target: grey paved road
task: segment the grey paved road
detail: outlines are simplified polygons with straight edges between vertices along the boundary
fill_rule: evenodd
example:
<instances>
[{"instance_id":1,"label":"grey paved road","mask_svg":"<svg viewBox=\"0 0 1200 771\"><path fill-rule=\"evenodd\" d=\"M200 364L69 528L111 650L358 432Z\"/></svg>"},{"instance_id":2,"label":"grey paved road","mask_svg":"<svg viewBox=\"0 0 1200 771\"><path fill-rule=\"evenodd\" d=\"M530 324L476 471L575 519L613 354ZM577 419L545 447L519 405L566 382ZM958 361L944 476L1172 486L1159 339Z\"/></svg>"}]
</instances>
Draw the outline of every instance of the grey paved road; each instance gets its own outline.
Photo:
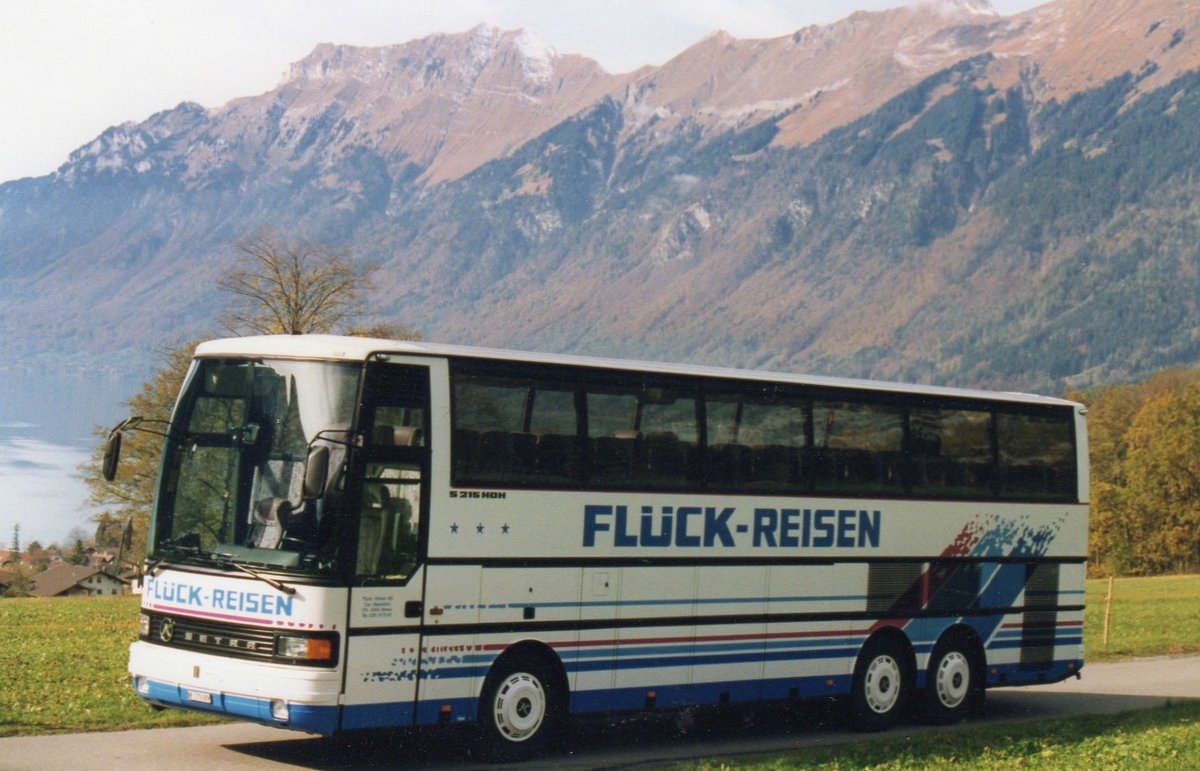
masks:
<instances>
[{"instance_id":1,"label":"grey paved road","mask_svg":"<svg viewBox=\"0 0 1200 771\"><path fill-rule=\"evenodd\" d=\"M409 768L460 769L480 767L468 754L464 736L453 732L377 734L327 740L243 723L203 727L0 739L0 769L16 771L72 766L95 768L204 770ZM831 713L817 704L789 714L763 708L748 716L738 713L735 719L705 712L696 718L679 714L590 722L576 728L565 751L519 768L643 769L674 760L715 755L729 756L840 743L860 737L837 728ZM1086 665L1081 680L1023 689L998 689L989 692L987 714L974 723L1050 718L1073 715L1110 713L1159 705L1170 699L1200 698L1200 656L1146 658L1129 662ZM930 728L903 724L891 733L904 736Z\"/></svg>"}]
</instances>

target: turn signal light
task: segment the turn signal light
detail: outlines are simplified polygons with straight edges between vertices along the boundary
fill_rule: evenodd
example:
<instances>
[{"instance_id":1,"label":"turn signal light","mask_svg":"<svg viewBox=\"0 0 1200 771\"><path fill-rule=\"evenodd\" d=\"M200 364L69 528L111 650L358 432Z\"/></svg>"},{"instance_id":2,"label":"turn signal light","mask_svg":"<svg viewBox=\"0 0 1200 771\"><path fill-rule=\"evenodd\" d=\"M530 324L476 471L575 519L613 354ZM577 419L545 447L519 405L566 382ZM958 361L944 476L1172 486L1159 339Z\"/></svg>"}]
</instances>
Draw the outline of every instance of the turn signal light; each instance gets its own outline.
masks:
<instances>
[{"instance_id":1,"label":"turn signal light","mask_svg":"<svg viewBox=\"0 0 1200 771\"><path fill-rule=\"evenodd\" d=\"M334 649L332 640L328 638L314 637L301 637L281 636L277 638L276 654L282 658L311 661L328 661L334 657Z\"/></svg>"}]
</instances>

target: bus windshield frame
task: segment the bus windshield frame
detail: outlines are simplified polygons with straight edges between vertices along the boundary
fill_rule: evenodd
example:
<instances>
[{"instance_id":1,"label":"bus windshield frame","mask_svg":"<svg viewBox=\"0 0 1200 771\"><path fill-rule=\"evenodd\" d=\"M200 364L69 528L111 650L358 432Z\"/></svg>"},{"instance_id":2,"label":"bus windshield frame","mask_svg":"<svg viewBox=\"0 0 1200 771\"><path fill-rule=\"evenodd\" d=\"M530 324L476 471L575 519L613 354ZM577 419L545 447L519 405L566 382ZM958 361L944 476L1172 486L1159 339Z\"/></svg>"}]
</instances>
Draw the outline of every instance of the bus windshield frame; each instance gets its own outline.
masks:
<instances>
[{"instance_id":1,"label":"bus windshield frame","mask_svg":"<svg viewBox=\"0 0 1200 771\"><path fill-rule=\"evenodd\" d=\"M188 375L168 432L150 540L149 560L204 564L249 565L299 574L335 576L341 571L339 541L344 530L342 496L346 458L357 438L352 428L361 382L362 364L309 360L250 358L198 359Z\"/></svg>"}]
</instances>

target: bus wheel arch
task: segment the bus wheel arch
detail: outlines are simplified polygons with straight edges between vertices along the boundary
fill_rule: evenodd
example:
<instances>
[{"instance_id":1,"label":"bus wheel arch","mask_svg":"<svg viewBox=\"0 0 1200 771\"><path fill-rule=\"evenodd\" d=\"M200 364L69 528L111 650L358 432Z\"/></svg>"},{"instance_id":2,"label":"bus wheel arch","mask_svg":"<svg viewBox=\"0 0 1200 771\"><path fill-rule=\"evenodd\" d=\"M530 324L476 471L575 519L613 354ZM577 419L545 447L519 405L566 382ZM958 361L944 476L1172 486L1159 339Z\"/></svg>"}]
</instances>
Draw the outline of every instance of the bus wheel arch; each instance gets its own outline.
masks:
<instances>
[{"instance_id":1,"label":"bus wheel arch","mask_svg":"<svg viewBox=\"0 0 1200 771\"><path fill-rule=\"evenodd\" d=\"M517 760L535 756L547 747L564 729L569 700L568 685L565 669L557 655L545 644L532 641L523 641L508 648L493 662L484 680L479 697L478 722L484 753L495 760Z\"/></svg>"},{"instance_id":2,"label":"bus wheel arch","mask_svg":"<svg viewBox=\"0 0 1200 771\"><path fill-rule=\"evenodd\" d=\"M865 731L880 731L889 727L906 714L912 698L916 682L915 657L909 639L896 627L884 627L868 638L861 648L854 667L849 704L850 717L854 728Z\"/></svg>"},{"instance_id":3,"label":"bus wheel arch","mask_svg":"<svg viewBox=\"0 0 1200 771\"><path fill-rule=\"evenodd\" d=\"M986 659L982 643L973 629L963 624L947 629L933 647L926 670L925 687L922 696L922 717L929 722L943 724L955 722L982 710L985 697Z\"/></svg>"}]
</instances>

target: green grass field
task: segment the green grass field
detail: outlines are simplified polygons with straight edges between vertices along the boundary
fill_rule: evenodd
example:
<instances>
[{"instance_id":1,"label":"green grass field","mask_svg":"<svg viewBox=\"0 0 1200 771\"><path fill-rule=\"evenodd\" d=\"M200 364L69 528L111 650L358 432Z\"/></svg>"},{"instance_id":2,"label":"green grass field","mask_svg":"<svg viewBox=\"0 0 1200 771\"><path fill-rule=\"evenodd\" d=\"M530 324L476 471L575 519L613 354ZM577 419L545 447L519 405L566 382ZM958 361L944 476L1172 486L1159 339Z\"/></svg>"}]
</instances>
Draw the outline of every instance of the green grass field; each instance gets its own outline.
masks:
<instances>
[{"instance_id":1,"label":"green grass field","mask_svg":"<svg viewBox=\"0 0 1200 771\"><path fill-rule=\"evenodd\" d=\"M0 599L0 726L0 736L154 727L212 722L212 718L176 711L154 711L134 696L126 670L129 643L135 639L139 602L137 597L96 598Z\"/></svg>"},{"instance_id":2,"label":"green grass field","mask_svg":"<svg viewBox=\"0 0 1200 771\"><path fill-rule=\"evenodd\" d=\"M138 598L0 599L0 736L155 727L213 722L214 718L172 710L155 712L134 696L125 670L129 643L135 638ZM950 756L982 768L1009 767L1017 762L1013 747L1022 747L1019 764L1040 768L1069 768L1075 765L1053 765L1056 754L1068 759L1073 751L1097 752L1094 768L1141 766L1136 759L1143 752L1184 752L1179 767L1200 767L1195 748L1188 755L1180 747L1200 748L1200 705L1190 704L1118 718L1094 718L994 728L969 728L951 733L950 741L924 736L911 740L893 737L828 750L828 756L805 751L804 762L826 756L825 768L910 768L951 764ZM1088 660L1200 652L1200 576L1119 579L1116 584L1108 647L1101 642L1107 581L1088 581L1085 644ZM760 768L807 768L790 755L764 760ZM871 755L859 755L878 743ZM721 768L720 762L698 768Z\"/></svg>"},{"instance_id":3,"label":"green grass field","mask_svg":"<svg viewBox=\"0 0 1200 771\"><path fill-rule=\"evenodd\" d=\"M1168 655L1200 652L1200 576L1166 576L1147 578L1119 578L1115 580L1108 644L1103 643L1105 600L1108 590L1108 580L1089 580L1086 585L1085 638L1085 660L1098 661L1137 656Z\"/></svg>"},{"instance_id":4,"label":"green grass field","mask_svg":"<svg viewBox=\"0 0 1200 771\"><path fill-rule=\"evenodd\" d=\"M1178 770L1200 768L1200 701L1190 701L1160 708L1116 715L964 728L941 732L924 732L911 737L895 732L869 740L826 747L809 747L799 752L707 760L667 767L676 771L725 771L782 771L786 769L905 771L912 769L964 768L997 771L1012 769L1038 769L1048 771L1074 771L1080 769L1131 769Z\"/></svg>"}]
</instances>

